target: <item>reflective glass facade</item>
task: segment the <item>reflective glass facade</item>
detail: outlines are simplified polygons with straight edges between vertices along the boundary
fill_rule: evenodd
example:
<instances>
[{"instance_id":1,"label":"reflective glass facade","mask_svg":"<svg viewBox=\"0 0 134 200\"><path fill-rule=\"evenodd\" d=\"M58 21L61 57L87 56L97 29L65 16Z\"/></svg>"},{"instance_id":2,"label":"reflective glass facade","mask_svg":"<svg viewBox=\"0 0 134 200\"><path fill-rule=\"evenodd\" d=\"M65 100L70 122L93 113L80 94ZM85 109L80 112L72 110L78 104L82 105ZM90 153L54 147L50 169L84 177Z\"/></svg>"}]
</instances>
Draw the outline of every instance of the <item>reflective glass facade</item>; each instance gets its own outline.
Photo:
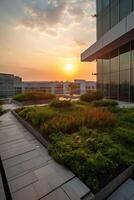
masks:
<instances>
[{"instance_id":1,"label":"reflective glass facade","mask_svg":"<svg viewBox=\"0 0 134 200\"><path fill-rule=\"evenodd\" d=\"M125 17L131 12L134 10L134 0L97 0L97 39L98 39L102 36L109 30Z\"/></svg>"},{"instance_id":2,"label":"reflective glass facade","mask_svg":"<svg viewBox=\"0 0 134 200\"><path fill-rule=\"evenodd\" d=\"M97 60L97 72L98 76L97 77L98 87L103 93L105 97L119 100L124 101L134 102L134 41L132 41L111 52L107 55L103 56L103 58Z\"/></svg>"},{"instance_id":3,"label":"reflective glass facade","mask_svg":"<svg viewBox=\"0 0 134 200\"><path fill-rule=\"evenodd\" d=\"M114 50L106 55L103 55L101 58L97 59L97 83L98 89L100 89L103 93L105 97L113 99L117 99L123 101L134 102L134 41L130 41L130 42ZM122 19L126 17L133 11L134 11L134 0L96 0L97 2L97 40L99 39L106 33L114 26L118 24Z\"/></svg>"}]
</instances>

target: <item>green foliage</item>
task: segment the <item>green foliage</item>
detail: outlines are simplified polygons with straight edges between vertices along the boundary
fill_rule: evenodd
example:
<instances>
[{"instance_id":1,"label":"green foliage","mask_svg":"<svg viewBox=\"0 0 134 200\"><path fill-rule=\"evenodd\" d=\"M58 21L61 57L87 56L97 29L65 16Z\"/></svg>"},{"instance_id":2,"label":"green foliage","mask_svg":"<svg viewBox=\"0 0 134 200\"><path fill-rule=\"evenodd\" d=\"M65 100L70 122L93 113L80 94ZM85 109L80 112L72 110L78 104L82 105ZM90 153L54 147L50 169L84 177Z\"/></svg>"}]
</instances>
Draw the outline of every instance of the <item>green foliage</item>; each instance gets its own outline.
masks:
<instances>
[{"instance_id":1,"label":"green foliage","mask_svg":"<svg viewBox=\"0 0 134 200\"><path fill-rule=\"evenodd\" d=\"M109 181L114 175L118 169L122 168L122 166L126 167L130 164L134 163L134 151L128 151L125 145L119 144L120 140L116 140L110 136L108 132L104 133L96 130L96 131L83 127L79 133L71 135L64 135L63 133L51 134L51 143L49 146L49 152L52 157L58 162L69 167L74 173L86 183L95 191L97 191L104 186L104 181ZM85 133L83 139L83 132Z\"/></svg>"},{"instance_id":2,"label":"green foliage","mask_svg":"<svg viewBox=\"0 0 134 200\"><path fill-rule=\"evenodd\" d=\"M56 116L51 119L43 124L42 126L42 130L44 133L49 135L49 134L54 132L56 133L62 131L60 132L71 134L78 131L82 126L85 126L89 128L101 128L112 127L116 125L116 118L114 114L108 111L97 109L91 108L89 109L88 109L81 111L69 113L69 114L64 116L62 115Z\"/></svg>"},{"instance_id":3,"label":"green foliage","mask_svg":"<svg viewBox=\"0 0 134 200\"><path fill-rule=\"evenodd\" d=\"M26 120L30 122L35 126L40 127L43 123L52 118L55 116L55 111L52 110L48 108L47 110L45 107L38 107L34 106L34 107L21 108L17 109L17 111L21 117L25 118Z\"/></svg>"},{"instance_id":4,"label":"green foliage","mask_svg":"<svg viewBox=\"0 0 134 200\"><path fill-rule=\"evenodd\" d=\"M103 98L103 96L101 92L99 91L93 90L91 90L86 93L80 96L80 100L83 101L87 102L91 102L95 100L99 100Z\"/></svg>"},{"instance_id":5,"label":"green foliage","mask_svg":"<svg viewBox=\"0 0 134 200\"><path fill-rule=\"evenodd\" d=\"M90 103L77 103L67 109L69 107L62 107L62 109L58 109L52 106L38 107L33 107L21 108L17 109L18 114L28 121L34 126L40 130L42 135L50 140L49 151L50 155L58 162L66 166L70 169L94 191L98 191L114 177L120 172L131 164L134 164L134 128L133 119L134 109L119 109L117 113L111 113L108 108L96 108L88 105Z\"/></svg>"},{"instance_id":6,"label":"green foliage","mask_svg":"<svg viewBox=\"0 0 134 200\"><path fill-rule=\"evenodd\" d=\"M134 150L134 130L129 130L123 127L118 127L115 131L114 137L118 140L123 144L128 147L128 148L133 147Z\"/></svg>"},{"instance_id":7,"label":"green foliage","mask_svg":"<svg viewBox=\"0 0 134 200\"><path fill-rule=\"evenodd\" d=\"M118 106L118 102L113 100L108 99L105 99L101 100L93 101L93 106L98 107L113 107Z\"/></svg>"},{"instance_id":8,"label":"green foliage","mask_svg":"<svg viewBox=\"0 0 134 200\"><path fill-rule=\"evenodd\" d=\"M79 130L80 134L83 138L87 138L88 137L92 134L93 130L91 129L86 128L88 127L83 126L79 128L81 129Z\"/></svg>"},{"instance_id":9,"label":"green foliage","mask_svg":"<svg viewBox=\"0 0 134 200\"><path fill-rule=\"evenodd\" d=\"M20 108L16 110L19 115L23 118L29 121L30 121L33 119L31 118L35 116L31 115L36 111L36 107L23 107L21 108Z\"/></svg>"},{"instance_id":10,"label":"green foliage","mask_svg":"<svg viewBox=\"0 0 134 200\"><path fill-rule=\"evenodd\" d=\"M29 91L21 94L17 94L13 99L17 101L23 102L24 101L29 101L44 100L52 100L56 98L54 94L52 94L40 91Z\"/></svg>"},{"instance_id":11,"label":"green foliage","mask_svg":"<svg viewBox=\"0 0 134 200\"><path fill-rule=\"evenodd\" d=\"M58 109L63 108L68 108L72 107L73 104L72 104L70 100L66 100L60 101L61 100L56 100L52 102L51 102L50 106L56 108L60 108Z\"/></svg>"},{"instance_id":12,"label":"green foliage","mask_svg":"<svg viewBox=\"0 0 134 200\"><path fill-rule=\"evenodd\" d=\"M134 123L134 108L129 109L131 108L124 108L124 110L123 108L119 114L119 117L121 121L129 123Z\"/></svg>"}]
</instances>

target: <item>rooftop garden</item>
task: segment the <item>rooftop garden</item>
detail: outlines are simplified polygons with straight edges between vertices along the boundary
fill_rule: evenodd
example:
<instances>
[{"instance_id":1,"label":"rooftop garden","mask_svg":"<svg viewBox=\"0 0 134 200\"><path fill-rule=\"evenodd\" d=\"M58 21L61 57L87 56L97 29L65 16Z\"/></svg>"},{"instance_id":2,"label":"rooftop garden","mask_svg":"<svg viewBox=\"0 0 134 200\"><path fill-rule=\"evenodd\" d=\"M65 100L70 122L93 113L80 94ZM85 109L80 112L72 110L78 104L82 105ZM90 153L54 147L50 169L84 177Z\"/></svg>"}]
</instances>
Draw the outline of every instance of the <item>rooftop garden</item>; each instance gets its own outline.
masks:
<instances>
[{"instance_id":1,"label":"rooftop garden","mask_svg":"<svg viewBox=\"0 0 134 200\"><path fill-rule=\"evenodd\" d=\"M128 109L124 108L122 109L118 108L117 102L110 100L101 100L102 96L95 98L95 93L93 98L88 97L86 101L80 101L73 103L69 101L61 101L55 100L47 106L41 107L33 106L35 107L20 108L16 110L17 113L39 131L50 143L48 149L51 156L58 162L66 166L71 170L84 182L95 192L100 190L103 187L111 180L130 165L134 163L134 108ZM88 95L92 97L92 94Z\"/></svg>"}]
</instances>

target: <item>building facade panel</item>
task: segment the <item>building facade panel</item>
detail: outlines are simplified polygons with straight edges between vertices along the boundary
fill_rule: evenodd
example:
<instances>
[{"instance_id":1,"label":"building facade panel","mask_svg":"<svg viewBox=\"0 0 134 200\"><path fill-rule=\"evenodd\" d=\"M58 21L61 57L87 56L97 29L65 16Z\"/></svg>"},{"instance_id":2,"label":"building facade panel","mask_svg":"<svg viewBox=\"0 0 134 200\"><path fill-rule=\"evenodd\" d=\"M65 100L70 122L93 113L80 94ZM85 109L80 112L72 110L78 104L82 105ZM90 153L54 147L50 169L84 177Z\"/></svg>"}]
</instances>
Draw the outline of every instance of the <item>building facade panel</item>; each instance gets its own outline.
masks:
<instances>
[{"instance_id":1,"label":"building facade panel","mask_svg":"<svg viewBox=\"0 0 134 200\"><path fill-rule=\"evenodd\" d=\"M102 59L98 59L97 62L97 75L98 89L102 91L105 97L109 97L113 99L118 99L118 100L134 102L134 41L132 41L128 43L113 51L108 55L104 56Z\"/></svg>"},{"instance_id":2,"label":"building facade panel","mask_svg":"<svg viewBox=\"0 0 134 200\"><path fill-rule=\"evenodd\" d=\"M97 39L101 38L102 36L114 26L119 23L119 22L130 14L134 9L134 1L132 0L98 0L97 3L97 35Z\"/></svg>"}]
</instances>

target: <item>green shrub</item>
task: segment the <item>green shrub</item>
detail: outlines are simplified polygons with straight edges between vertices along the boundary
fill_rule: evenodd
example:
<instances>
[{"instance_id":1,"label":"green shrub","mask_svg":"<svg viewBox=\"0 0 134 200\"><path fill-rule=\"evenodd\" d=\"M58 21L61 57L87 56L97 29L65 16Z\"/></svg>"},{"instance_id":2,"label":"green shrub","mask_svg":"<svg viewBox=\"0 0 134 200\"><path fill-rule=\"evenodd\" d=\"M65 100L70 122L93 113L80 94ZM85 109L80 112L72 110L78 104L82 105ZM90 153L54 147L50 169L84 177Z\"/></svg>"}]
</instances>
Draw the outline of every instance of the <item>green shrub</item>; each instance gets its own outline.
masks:
<instances>
[{"instance_id":1,"label":"green shrub","mask_svg":"<svg viewBox=\"0 0 134 200\"><path fill-rule=\"evenodd\" d=\"M18 114L25 119L31 122L34 126L38 126L39 127L46 121L54 117L55 116L55 112L53 110L47 109L44 107L38 107L34 106L34 107L21 108L17 109Z\"/></svg>"},{"instance_id":2,"label":"green shrub","mask_svg":"<svg viewBox=\"0 0 134 200\"><path fill-rule=\"evenodd\" d=\"M20 94L18 94L13 98L14 100L22 102L23 101L29 101L44 100L52 100L56 98L54 94L52 94L40 91L30 91Z\"/></svg>"},{"instance_id":3,"label":"green shrub","mask_svg":"<svg viewBox=\"0 0 134 200\"><path fill-rule=\"evenodd\" d=\"M32 118L32 122L34 126L38 126L39 127L45 122L48 120L52 119L55 115L55 113L51 110L40 110L42 109L38 110L34 113L34 116Z\"/></svg>"},{"instance_id":4,"label":"green shrub","mask_svg":"<svg viewBox=\"0 0 134 200\"><path fill-rule=\"evenodd\" d=\"M116 139L129 148L132 147L134 148L134 131L133 130L129 130L125 128L121 127L118 127L115 131L114 137L116 137Z\"/></svg>"},{"instance_id":5,"label":"green shrub","mask_svg":"<svg viewBox=\"0 0 134 200\"><path fill-rule=\"evenodd\" d=\"M79 131L81 136L85 138L87 138L92 134L93 130L91 129L86 128L88 127L83 126L81 128L80 126L80 131Z\"/></svg>"},{"instance_id":6,"label":"green shrub","mask_svg":"<svg viewBox=\"0 0 134 200\"><path fill-rule=\"evenodd\" d=\"M61 100L56 100L52 102L51 102L50 106L56 108L68 108L72 107L73 104L72 104L70 100L66 100L60 101Z\"/></svg>"},{"instance_id":7,"label":"green shrub","mask_svg":"<svg viewBox=\"0 0 134 200\"><path fill-rule=\"evenodd\" d=\"M34 114L36 111L36 107L23 107L19 109L17 109L18 114L23 118L29 121L32 121L33 116L34 118Z\"/></svg>"},{"instance_id":8,"label":"green shrub","mask_svg":"<svg viewBox=\"0 0 134 200\"><path fill-rule=\"evenodd\" d=\"M101 92L100 91L92 90L90 91L89 91L86 93L80 96L80 100L87 102L91 102L95 100L99 100L103 98L103 96Z\"/></svg>"},{"instance_id":9,"label":"green shrub","mask_svg":"<svg viewBox=\"0 0 134 200\"><path fill-rule=\"evenodd\" d=\"M96 107L113 107L118 106L118 102L113 100L105 99L106 100L101 100L93 101L93 105Z\"/></svg>"},{"instance_id":10,"label":"green shrub","mask_svg":"<svg viewBox=\"0 0 134 200\"><path fill-rule=\"evenodd\" d=\"M129 123L132 123L133 125L134 121L134 110L132 109L123 109L122 111L121 109L120 115L121 116L119 116L121 121Z\"/></svg>"}]
</instances>

